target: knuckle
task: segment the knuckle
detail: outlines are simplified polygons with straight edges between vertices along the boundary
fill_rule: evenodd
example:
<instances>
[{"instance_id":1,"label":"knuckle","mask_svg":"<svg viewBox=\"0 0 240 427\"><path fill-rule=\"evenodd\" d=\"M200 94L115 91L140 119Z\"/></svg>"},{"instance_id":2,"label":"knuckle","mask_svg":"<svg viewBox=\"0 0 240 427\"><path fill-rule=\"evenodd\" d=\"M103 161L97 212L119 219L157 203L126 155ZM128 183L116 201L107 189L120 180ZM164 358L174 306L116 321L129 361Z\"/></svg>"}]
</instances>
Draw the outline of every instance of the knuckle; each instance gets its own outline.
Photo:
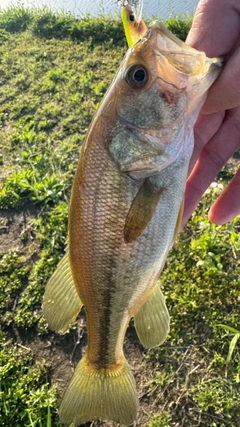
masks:
<instances>
[{"instance_id":1,"label":"knuckle","mask_svg":"<svg viewBox=\"0 0 240 427\"><path fill-rule=\"evenodd\" d=\"M216 166L220 169L219 170L224 166L225 162L226 162L224 158L221 154L221 152L216 150L211 147L207 147L209 146L207 144L203 149L201 154L205 161L207 160L207 162Z\"/></svg>"},{"instance_id":2,"label":"knuckle","mask_svg":"<svg viewBox=\"0 0 240 427\"><path fill-rule=\"evenodd\" d=\"M197 152L201 152L204 147L206 143L200 135L201 134L199 134L195 132L194 137L194 142L195 150L196 148Z\"/></svg>"},{"instance_id":3,"label":"knuckle","mask_svg":"<svg viewBox=\"0 0 240 427\"><path fill-rule=\"evenodd\" d=\"M198 200L200 199L202 195L205 188L202 188L201 183L197 181L195 181L189 180L187 183L188 193L192 195L194 194L194 197Z\"/></svg>"},{"instance_id":4,"label":"knuckle","mask_svg":"<svg viewBox=\"0 0 240 427\"><path fill-rule=\"evenodd\" d=\"M230 124L240 133L240 109L238 108L232 111L234 112L230 115L229 120Z\"/></svg>"}]
</instances>

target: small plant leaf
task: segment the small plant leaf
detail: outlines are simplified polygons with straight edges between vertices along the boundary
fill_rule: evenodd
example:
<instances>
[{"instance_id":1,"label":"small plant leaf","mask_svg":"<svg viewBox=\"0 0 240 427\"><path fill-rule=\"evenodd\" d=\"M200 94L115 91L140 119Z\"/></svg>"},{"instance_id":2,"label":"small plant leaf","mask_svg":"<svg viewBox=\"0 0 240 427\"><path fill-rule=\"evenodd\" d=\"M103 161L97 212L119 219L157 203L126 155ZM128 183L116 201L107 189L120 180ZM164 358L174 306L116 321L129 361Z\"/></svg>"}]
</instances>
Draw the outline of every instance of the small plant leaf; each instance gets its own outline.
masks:
<instances>
[{"instance_id":1,"label":"small plant leaf","mask_svg":"<svg viewBox=\"0 0 240 427\"><path fill-rule=\"evenodd\" d=\"M228 356L226 362L227 366L230 362L232 357L233 352L240 337L240 333L236 333L238 334L235 334L230 343Z\"/></svg>"},{"instance_id":2,"label":"small plant leaf","mask_svg":"<svg viewBox=\"0 0 240 427\"><path fill-rule=\"evenodd\" d=\"M226 330L227 331L228 331L234 334L240 334L240 331L230 326L222 324L218 324L215 326L218 326Z\"/></svg>"}]
</instances>

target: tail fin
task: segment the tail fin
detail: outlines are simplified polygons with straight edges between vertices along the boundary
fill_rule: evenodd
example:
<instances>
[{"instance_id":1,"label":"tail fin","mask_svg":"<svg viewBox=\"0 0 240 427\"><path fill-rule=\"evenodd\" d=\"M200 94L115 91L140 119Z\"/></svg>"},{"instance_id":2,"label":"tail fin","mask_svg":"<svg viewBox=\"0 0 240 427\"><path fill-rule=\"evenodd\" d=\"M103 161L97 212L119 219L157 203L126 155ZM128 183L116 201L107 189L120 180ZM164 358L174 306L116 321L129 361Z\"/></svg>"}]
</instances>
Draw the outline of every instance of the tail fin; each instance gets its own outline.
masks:
<instances>
[{"instance_id":1,"label":"tail fin","mask_svg":"<svg viewBox=\"0 0 240 427\"><path fill-rule=\"evenodd\" d=\"M133 423L137 415L139 403L135 386L135 381L130 367L125 358L122 365L114 368L102 368L97 370L95 366L90 363L87 356L84 356L77 366L72 379L62 401L59 412L62 422L68 424L73 423L75 427L83 423L97 419L106 419L114 421L121 424L129 425Z\"/></svg>"}]
</instances>

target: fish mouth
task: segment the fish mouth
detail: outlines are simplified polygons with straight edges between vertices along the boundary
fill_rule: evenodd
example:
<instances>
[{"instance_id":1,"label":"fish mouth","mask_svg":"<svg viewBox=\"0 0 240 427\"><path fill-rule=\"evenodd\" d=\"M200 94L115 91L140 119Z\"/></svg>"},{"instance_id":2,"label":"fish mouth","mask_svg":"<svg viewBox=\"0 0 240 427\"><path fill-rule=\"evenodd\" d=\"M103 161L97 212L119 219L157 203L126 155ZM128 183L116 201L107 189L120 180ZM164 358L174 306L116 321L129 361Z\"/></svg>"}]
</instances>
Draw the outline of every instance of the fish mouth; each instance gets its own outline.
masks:
<instances>
[{"instance_id":1,"label":"fish mouth","mask_svg":"<svg viewBox=\"0 0 240 427\"><path fill-rule=\"evenodd\" d=\"M144 143L150 147L156 150L157 154L162 155L165 149L166 145L166 143L160 141L158 137L152 134L151 135L150 129L147 129L143 127L137 126L132 124L124 118L120 116L119 121L123 124L124 128L137 138L140 141Z\"/></svg>"},{"instance_id":2,"label":"fish mouth","mask_svg":"<svg viewBox=\"0 0 240 427\"><path fill-rule=\"evenodd\" d=\"M178 71L188 76L196 77L208 73L211 66L219 73L223 62L223 58L208 58L205 53L206 52L196 50L181 40L165 27L160 21L157 20L150 23L148 32L145 37L149 39L153 38L157 48L157 51L167 59L169 63ZM157 35L154 37L154 32Z\"/></svg>"}]
</instances>

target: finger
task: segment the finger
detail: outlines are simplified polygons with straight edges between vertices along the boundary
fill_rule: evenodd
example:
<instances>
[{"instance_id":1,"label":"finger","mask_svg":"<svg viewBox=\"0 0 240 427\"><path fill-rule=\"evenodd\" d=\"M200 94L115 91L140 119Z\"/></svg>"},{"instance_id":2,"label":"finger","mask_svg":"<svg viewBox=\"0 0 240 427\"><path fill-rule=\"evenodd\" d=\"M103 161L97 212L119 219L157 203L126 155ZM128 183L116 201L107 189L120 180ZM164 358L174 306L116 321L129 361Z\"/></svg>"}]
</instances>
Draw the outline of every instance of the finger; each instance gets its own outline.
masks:
<instances>
[{"instance_id":1,"label":"finger","mask_svg":"<svg viewBox=\"0 0 240 427\"><path fill-rule=\"evenodd\" d=\"M187 220L195 209L199 201L203 194L222 168L226 162L240 146L240 107L227 113L223 123L218 131L202 150L197 163L187 181L185 197L185 208L183 216L182 224L185 224Z\"/></svg>"},{"instance_id":2,"label":"finger","mask_svg":"<svg viewBox=\"0 0 240 427\"><path fill-rule=\"evenodd\" d=\"M186 42L197 49L202 50L210 57L226 55L232 49L236 42L240 32L240 19L239 21L240 4L239 0L201 0L198 5L193 21L192 27L187 38Z\"/></svg>"},{"instance_id":3,"label":"finger","mask_svg":"<svg viewBox=\"0 0 240 427\"><path fill-rule=\"evenodd\" d=\"M202 114L207 114L222 110L223 111L229 109L234 108L240 105L240 75L239 71L240 67L240 49L239 45L229 58L226 63L220 75L216 81L209 90L208 94L207 99L202 109Z\"/></svg>"},{"instance_id":4,"label":"finger","mask_svg":"<svg viewBox=\"0 0 240 427\"><path fill-rule=\"evenodd\" d=\"M240 50L239 46L240 40L240 4L239 0L201 0L198 5L191 29L187 38L187 43L199 50L204 50L208 57L219 56L226 56L226 63L220 75L209 91L207 99L201 113L206 114L237 107L240 103L240 76L239 72L240 64Z\"/></svg>"},{"instance_id":5,"label":"finger","mask_svg":"<svg viewBox=\"0 0 240 427\"><path fill-rule=\"evenodd\" d=\"M194 128L194 148L192 156L190 160L189 169L188 175L191 172L199 156L199 155L203 148L207 143L214 135L217 132L223 121L225 114L224 112L220 112L207 115L201 115L199 116Z\"/></svg>"},{"instance_id":6,"label":"finger","mask_svg":"<svg viewBox=\"0 0 240 427\"><path fill-rule=\"evenodd\" d=\"M240 169L230 183L225 189L211 208L208 215L209 219L214 223L219 225L224 224L234 219L238 215L240 214Z\"/></svg>"}]
</instances>

